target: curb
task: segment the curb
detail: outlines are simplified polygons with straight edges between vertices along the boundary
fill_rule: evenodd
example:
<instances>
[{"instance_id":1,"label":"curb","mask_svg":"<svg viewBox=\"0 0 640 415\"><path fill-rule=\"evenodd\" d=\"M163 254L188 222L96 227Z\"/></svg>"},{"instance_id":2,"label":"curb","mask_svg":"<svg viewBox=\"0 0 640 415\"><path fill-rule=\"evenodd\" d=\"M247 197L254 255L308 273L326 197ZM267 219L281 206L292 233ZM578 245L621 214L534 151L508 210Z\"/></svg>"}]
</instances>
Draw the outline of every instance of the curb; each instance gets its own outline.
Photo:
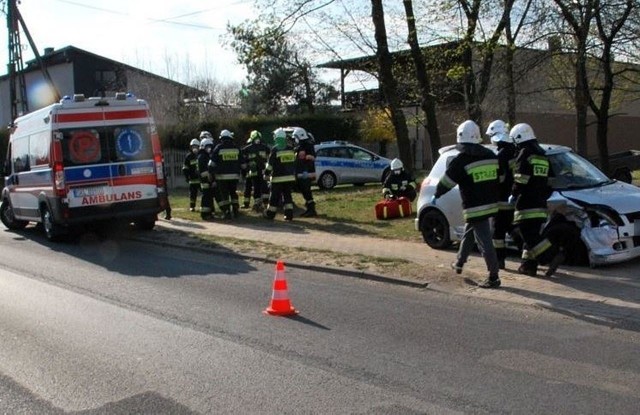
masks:
<instances>
[{"instance_id":1,"label":"curb","mask_svg":"<svg viewBox=\"0 0 640 415\"><path fill-rule=\"evenodd\" d=\"M321 265L312 265L295 261L284 261L287 266L294 268L309 270L310 271L323 272L374 281L381 282L415 288L428 288L429 282L422 282L406 279L390 277L369 272ZM134 241L179 249L186 249L203 253L218 255L222 255L224 250L213 248L186 246L175 243L137 236L127 238ZM231 251L224 251L225 256L232 256L239 258L249 259L275 265L277 261L259 255L243 254Z\"/></svg>"}]
</instances>

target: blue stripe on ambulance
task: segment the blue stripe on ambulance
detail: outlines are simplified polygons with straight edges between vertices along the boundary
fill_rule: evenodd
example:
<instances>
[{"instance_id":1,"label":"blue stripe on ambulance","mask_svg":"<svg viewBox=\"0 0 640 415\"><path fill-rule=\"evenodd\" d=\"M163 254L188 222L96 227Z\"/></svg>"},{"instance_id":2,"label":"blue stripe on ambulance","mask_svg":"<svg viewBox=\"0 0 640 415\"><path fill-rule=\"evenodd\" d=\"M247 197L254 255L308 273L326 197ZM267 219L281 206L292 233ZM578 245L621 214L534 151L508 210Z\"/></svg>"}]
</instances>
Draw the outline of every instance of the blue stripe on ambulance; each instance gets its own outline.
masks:
<instances>
[{"instance_id":1,"label":"blue stripe on ambulance","mask_svg":"<svg viewBox=\"0 0 640 415\"><path fill-rule=\"evenodd\" d=\"M69 167L65 168L65 179L68 183L79 182L108 180L112 177L126 176L142 172L153 173L154 164L153 160L146 160L142 161L97 165Z\"/></svg>"}]
</instances>

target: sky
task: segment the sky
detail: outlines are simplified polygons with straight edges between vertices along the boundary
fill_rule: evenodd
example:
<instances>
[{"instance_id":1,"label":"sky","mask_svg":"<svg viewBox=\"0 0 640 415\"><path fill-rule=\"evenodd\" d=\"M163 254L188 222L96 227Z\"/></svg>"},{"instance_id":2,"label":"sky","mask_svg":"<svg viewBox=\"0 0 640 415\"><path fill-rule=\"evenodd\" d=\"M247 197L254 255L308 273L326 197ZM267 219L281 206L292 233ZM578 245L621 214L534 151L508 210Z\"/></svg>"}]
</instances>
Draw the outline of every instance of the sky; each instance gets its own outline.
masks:
<instances>
[{"instance_id":1,"label":"sky","mask_svg":"<svg viewBox=\"0 0 640 415\"><path fill-rule=\"evenodd\" d=\"M257 16L251 0L19 0L18 8L40 54L48 47L56 49L72 46L181 82L188 83L196 78L216 79L221 82L241 82L246 76L244 69L236 63L235 53L222 45L220 37L225 34L227 23L237 24ZM0 50L0 74L6 74L6 64L8 60L6 22L0 23L0 38L4 46ZM23 46L23 58L25 62L35 57L26 36L21 31L21 42ZM1 10L6 10L6 1L0 0ZM2 20L6 21L6 15L2 14Z\"/></svg>"}]
</instances>

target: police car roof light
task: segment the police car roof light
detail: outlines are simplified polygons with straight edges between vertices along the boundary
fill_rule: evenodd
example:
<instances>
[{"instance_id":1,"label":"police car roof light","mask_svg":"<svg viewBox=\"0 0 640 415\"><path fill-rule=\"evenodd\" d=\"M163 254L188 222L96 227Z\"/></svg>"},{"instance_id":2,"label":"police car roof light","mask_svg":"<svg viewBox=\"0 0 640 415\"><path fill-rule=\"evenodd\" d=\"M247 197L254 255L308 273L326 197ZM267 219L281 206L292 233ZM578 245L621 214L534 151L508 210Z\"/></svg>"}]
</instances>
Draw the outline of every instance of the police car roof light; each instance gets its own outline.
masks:
<instances>
[{"instance_id":1,"label":"police car roof light","mask_svg":"<svg viewBox=\"0 0 640 415\"><path fill-rule=\"evenodd\" d=\"M76 102L81 102L85 100L85 98L84 94L74 94L73 97L73 101Z\"/></svg>"}]
</instances>

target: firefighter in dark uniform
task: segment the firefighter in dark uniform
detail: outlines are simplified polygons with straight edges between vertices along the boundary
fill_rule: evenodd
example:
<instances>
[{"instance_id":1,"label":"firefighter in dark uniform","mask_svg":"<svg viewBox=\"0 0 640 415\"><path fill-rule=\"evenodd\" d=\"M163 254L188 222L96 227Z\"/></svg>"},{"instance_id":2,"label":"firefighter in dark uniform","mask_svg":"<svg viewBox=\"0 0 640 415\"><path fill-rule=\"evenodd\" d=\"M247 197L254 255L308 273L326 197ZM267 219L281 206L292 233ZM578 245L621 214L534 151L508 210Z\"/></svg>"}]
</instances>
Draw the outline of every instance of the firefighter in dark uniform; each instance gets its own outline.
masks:
<instances>
[{"instance_id":1,"label":"firefighter in dark uniform","mask_svg":"<svg viewBox=\"0 0 640 415\"><path fill-rule=\"evenodd\" d=\"M213 149L213 140L209 138L205 138L200 141L200 148L197 159L201 190L201 218L204 220L212 220L215 212L214 207L212 188L213 182L213 178L209 169L210 156Z\"/></svg>"},{"instance_id":2,"label":"firefighter in dark uniform","mask_svg":"<svg viewBox=\"0 0 640 415\"><path fill-rule=\"evenodd\" d=\"M488 278L478 285L483 288L498 288L501 284L499 277L499 267L496 252L493 246L490 220L498 211L498 160L493 151L481 145L482 139L478 125L471 120L467 120L457 128L457 144L456 149L460 152L450 162L443 176L439 182L430 203L435 205L438 198L459 184L465 223L464 234L458 252L456 262L450 265L459 275L474 246L474 239L480 249L489 273Z\"/></svg>"},{"instance_id":3,"label":"firefighter in dark uniform","mask_svg":"<svg viewBox=\"0 0 640 415\"><path fill-rule=\"evenodd\" d=\"M501 120L495 120L489 124L486 133L497 147L497 154L499 166L498 172L499 182L499 210L494 220L493 244L496 250L500 269L505 269L505 260L507 255L506 240L506 234L511 232L513 220L514 206L508 202L513 184L513 170L515 166L516 147L510 137L507 124Z\"/></svg>"},{"instance_id":4,"label":"firefighter in dark uniform","mask_svg":"<svg viewBox=\"0 0 640 415\"><path fill-rule=\"evenodd\" d=\"M548 217L547 200L551 192L549 181L551 173L549 161L544 150L539 144L532 128L527 124L521 123L514 126L510 132L510 136L518 148L518 153L516 158L512 191L509 201L515 203L514 220L515 229L520 235L523 241L522 263L518 269L519 273L531 276L536 276L539 263L550 263L545 275L550 276L554 274L558 267L564 260L564 256L550 240L542 235L542 228Z\"/></svg>"},{"instance_id":5,"label":"firefighter in dark uniform","mask_svg":"<svg viewBox=\"0 0 640 415\"><path fill-rule=\"evenodd\" d=\"M270 194L268 208L263 212L266 218L271 220L275 217L278 207L283 201L284 219L290 221L293 219L293 210L292 189L296 179L295 174L295 167L296 155L292 146L288 143L285 129L279 128L274 131L274 145L270 152L264 173L265 177L270 182Z\"/></svg>"},{"instance_id":6,"label":"firefighter in dark uniform","mask_svg":"<svg viewBox=\"0 0 640 415\"><path fill-rule=\"evenodd\" d=\"M190 151L186 154L183 165L182 170L186 181L189 186L189 210L194 213L196 205L199 189L200 191L200 176L198 168L198 157L200 141L195 138L190 141Z\"/></svg>"},{"instance_id":7,"label":"firefighter in dark uniform","mask_svg":"<svg viewBox=\"0 0 640 415\"><path fill-rule=\"evenodd\" d=\"M313 217L317 216L315 203L311 189L312 184L314 183L316 178L315 169L315 152L313 140L311 140L308 133L302 128L296 127L293 131L292 135L295 142L296 164L295 162L296 178L296 184L305 201L305 212L300 215L303 217Z\"/></svg>"},{"instance_id":8,"label":"firefighter in dark uniform","mask_svg":"<svg viewBox=\"0 0 640 415\"><path fill-rule=\"evenodd\" d=\"M240 148L233 142L233 133L225 128L219 135L220 140L211 153L210 168L212 169L220 195L219 206L224 215L225 220L238 217L239 213L239 203L237 191L237 187L241 176L241 170L243 167L243 162L240 155Z\"/></svg>"},{"instance_id":9,"label":"firefighter in dark uniform","mask_svg":"<svg viewBox=\"0 0 640 415\"><path fill-rule=\"evenodd\" d=\"M402 161L396 157L390 164L390 174L387 175L383 184L382 194L385 199L405 197L413 202L417 196L415 180L410 173L405 170Z\"/></svg>"},{"instance_id":10,"label":"firefighter in dark uniform","mask_svg":"<svg viewBox=\"0 0 640 415\"><path fill-rule=\"evenodd\" d=\"M253 210L259 212L263 211L264 207L268 202L269 195L264 176L264 169L271 149L266 144L262 143L262 136L259 131L253 130L250 134L250 143L241 149L244 162L246 166L245 185L245 190L243 204L245 208L249 207L251 196L251 190L253 190L253 195L254 201Z\"/></svg>"}]
</instances>

